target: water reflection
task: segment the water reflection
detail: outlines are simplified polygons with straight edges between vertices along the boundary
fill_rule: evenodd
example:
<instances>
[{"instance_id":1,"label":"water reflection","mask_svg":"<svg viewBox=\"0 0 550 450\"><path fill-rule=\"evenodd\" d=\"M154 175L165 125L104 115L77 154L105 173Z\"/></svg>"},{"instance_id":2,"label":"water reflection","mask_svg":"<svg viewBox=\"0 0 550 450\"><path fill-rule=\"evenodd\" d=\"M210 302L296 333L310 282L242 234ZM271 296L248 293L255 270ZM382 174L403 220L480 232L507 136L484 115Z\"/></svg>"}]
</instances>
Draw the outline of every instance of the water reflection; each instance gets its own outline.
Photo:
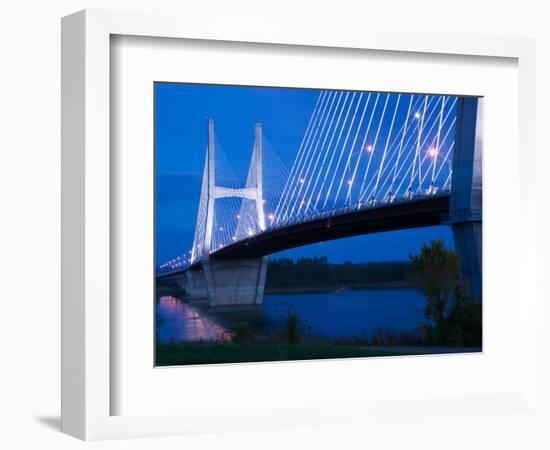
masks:
<instances>
[{"instance_id":1,"label":"water reflection","mask_svg":"<svg viewBox=\"0 0 550 450\"><path fill-rule=\"evenodd\" d=\"M168 295L159 297L156 309L158 322L157 327L157 337L162 342L176 341L219 340L229 340L230 336L228 330L208 317L197 309L189 304L184 302L173 296Z\"/></svg>"}]
</instances>

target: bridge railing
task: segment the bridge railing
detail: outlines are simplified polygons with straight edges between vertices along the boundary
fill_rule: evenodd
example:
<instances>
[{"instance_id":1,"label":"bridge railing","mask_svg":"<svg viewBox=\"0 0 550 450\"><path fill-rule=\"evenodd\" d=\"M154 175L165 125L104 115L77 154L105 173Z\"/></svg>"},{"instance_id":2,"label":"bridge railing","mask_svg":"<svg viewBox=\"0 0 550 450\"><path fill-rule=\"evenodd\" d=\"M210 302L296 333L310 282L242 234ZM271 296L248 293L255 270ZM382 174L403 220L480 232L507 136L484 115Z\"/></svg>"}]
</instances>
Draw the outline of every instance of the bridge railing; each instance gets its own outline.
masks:
<instances>
[{"instance_id":1,"label":"bridge railing","mask_svg":"<svg viewBox=\"0 0 550 450\"><path fill-rule=\"evenodd\" d=\"M436 196L449 195L451 189L443 189L430 192L422 192L399 197L386 198L385 200L373 200L365 202L357 202L351 205L347 205L339 208L334 208L329 210L325 210L317 213L311 213L291 218L286 219L282 221L271 224L265 230L254 235L256 236L274 229L278 229L324 218L333 217L337 215L351 212L361 210L386 206L393 204L399 204Z\"/></svg>"}]
</instances>

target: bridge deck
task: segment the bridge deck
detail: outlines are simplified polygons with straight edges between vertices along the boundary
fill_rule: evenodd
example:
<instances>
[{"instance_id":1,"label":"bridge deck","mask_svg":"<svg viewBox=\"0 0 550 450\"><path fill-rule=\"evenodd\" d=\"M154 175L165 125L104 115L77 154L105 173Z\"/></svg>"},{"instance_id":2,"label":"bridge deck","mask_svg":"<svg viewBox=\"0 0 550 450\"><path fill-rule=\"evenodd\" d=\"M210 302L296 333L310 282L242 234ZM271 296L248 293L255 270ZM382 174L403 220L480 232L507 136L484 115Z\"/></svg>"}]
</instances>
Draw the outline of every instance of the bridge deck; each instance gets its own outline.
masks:
<instances>
[{"instance_id":1,"label":"bridge deck","mask_svg":"<svg viewBox=\"0 0 550 450\"><path fill-rule=\"evenodd\" d=\"M348 211L331 216L320 217L310 220L278 228L269 229L262 233L227 246L212 253L210 258L221 259L231 259L254 258L305 245L342 238L379 232L437 225L442 224L443 216L449 213L449 194L442 194L429 196L412 201L407 201Z\"/></svg>"},{"instance_id":2,"label":"bridge deck","mask_svg":"<svg viewBox=\"0 0 550 450\"><path fill-rule=\"evenodd\" d=\"M310 220L277 228L271 228L260 234L234 243L214 252L210 256L215 259L239 259L256 258L285 250L310 244L342 238L381 232L439 225L443 224L449 213L450 197L448 193L444 193L419 198L415 200L398 202L371 207L340 212L334 215L320 217ZM158 276L159 279L167 279L188 270L199 270L202 262L198 261L187 268Z\"/></svg>"}]
</instances>

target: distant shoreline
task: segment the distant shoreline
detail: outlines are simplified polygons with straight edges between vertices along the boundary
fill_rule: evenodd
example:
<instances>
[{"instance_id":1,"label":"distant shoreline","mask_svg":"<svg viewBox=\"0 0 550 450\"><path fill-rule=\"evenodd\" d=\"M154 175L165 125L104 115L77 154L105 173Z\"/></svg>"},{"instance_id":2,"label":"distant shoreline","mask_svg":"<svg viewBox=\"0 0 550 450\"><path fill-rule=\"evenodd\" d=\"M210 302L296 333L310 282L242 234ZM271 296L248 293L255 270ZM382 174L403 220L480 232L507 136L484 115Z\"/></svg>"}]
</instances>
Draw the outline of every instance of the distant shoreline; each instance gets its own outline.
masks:
<instances>
[{"instance_id":1,"label":"distant shoreline","mask_svg":"<svg viewBox=\"0 0 550 450\"><path fill-rule=\"evenodd\" d=\"M264 294L269 295L283 295L302 294L325 293L332 293L348 291L365 290L394 289L409 289L417 287L414 283L408 282L399 282L394 282L365 283L349 285L327 285L313 286L279 287L265 288Z\"/></svg>"},{"instance_id":2,"label":"distant shoreline","mask_svg":"<svg viewBox=\"0 0 550 450\"><path fill-rule=\"evenodd\" d=\"M264 295L282 295L305 294L323 294L343 292L348 291L371 290L394 289L413 289L417 287L414 283L402 281L395 281L391 282L361 283L344 285L340 284L309 286L294 286L265 288ZM157 283L156 288L157 295L180 295L185 296L185 290L181 288L170 285L166 285Z\"/></svg>"}]
</instances>

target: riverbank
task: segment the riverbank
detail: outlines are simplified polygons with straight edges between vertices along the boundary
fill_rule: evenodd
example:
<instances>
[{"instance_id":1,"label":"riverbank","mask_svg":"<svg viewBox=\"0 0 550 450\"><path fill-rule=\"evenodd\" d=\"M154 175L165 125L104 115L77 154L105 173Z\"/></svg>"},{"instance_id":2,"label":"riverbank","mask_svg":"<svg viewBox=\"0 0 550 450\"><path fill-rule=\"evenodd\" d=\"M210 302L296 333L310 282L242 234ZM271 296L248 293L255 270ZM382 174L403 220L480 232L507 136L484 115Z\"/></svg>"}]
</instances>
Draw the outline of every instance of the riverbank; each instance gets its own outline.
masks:
<instances>
[{"instance_id":1,"label":"riverbank","mask_svg":"<svg viewBox=\"0 0 550 450\"><path fill-rule=\"evenodd\" d=\"M338 358L396 356L414 354L403 350L397 351L387 348L382 350L360 347L324 344L243 344L212 342L198 342L194 343L171 343L165 344L157 343L156 350L156 366L211 364L300 360L312 360Z\"/></svg>"},{"instance_id":2,"label":"riverbank","mask_svg":"<svg viewBox=\"0 0 550 450\"><path fill-rule=\"evenodd\" d=\"M348 291L371 290L394 289L413 289L417 287L414 283L403 281L393 281L391 282L361 283L351 284L339 284L321 285L303 286L281 287L266 287L264 293L270 295L300 294L333 293Z\"/></svg>"}]
</instances>

